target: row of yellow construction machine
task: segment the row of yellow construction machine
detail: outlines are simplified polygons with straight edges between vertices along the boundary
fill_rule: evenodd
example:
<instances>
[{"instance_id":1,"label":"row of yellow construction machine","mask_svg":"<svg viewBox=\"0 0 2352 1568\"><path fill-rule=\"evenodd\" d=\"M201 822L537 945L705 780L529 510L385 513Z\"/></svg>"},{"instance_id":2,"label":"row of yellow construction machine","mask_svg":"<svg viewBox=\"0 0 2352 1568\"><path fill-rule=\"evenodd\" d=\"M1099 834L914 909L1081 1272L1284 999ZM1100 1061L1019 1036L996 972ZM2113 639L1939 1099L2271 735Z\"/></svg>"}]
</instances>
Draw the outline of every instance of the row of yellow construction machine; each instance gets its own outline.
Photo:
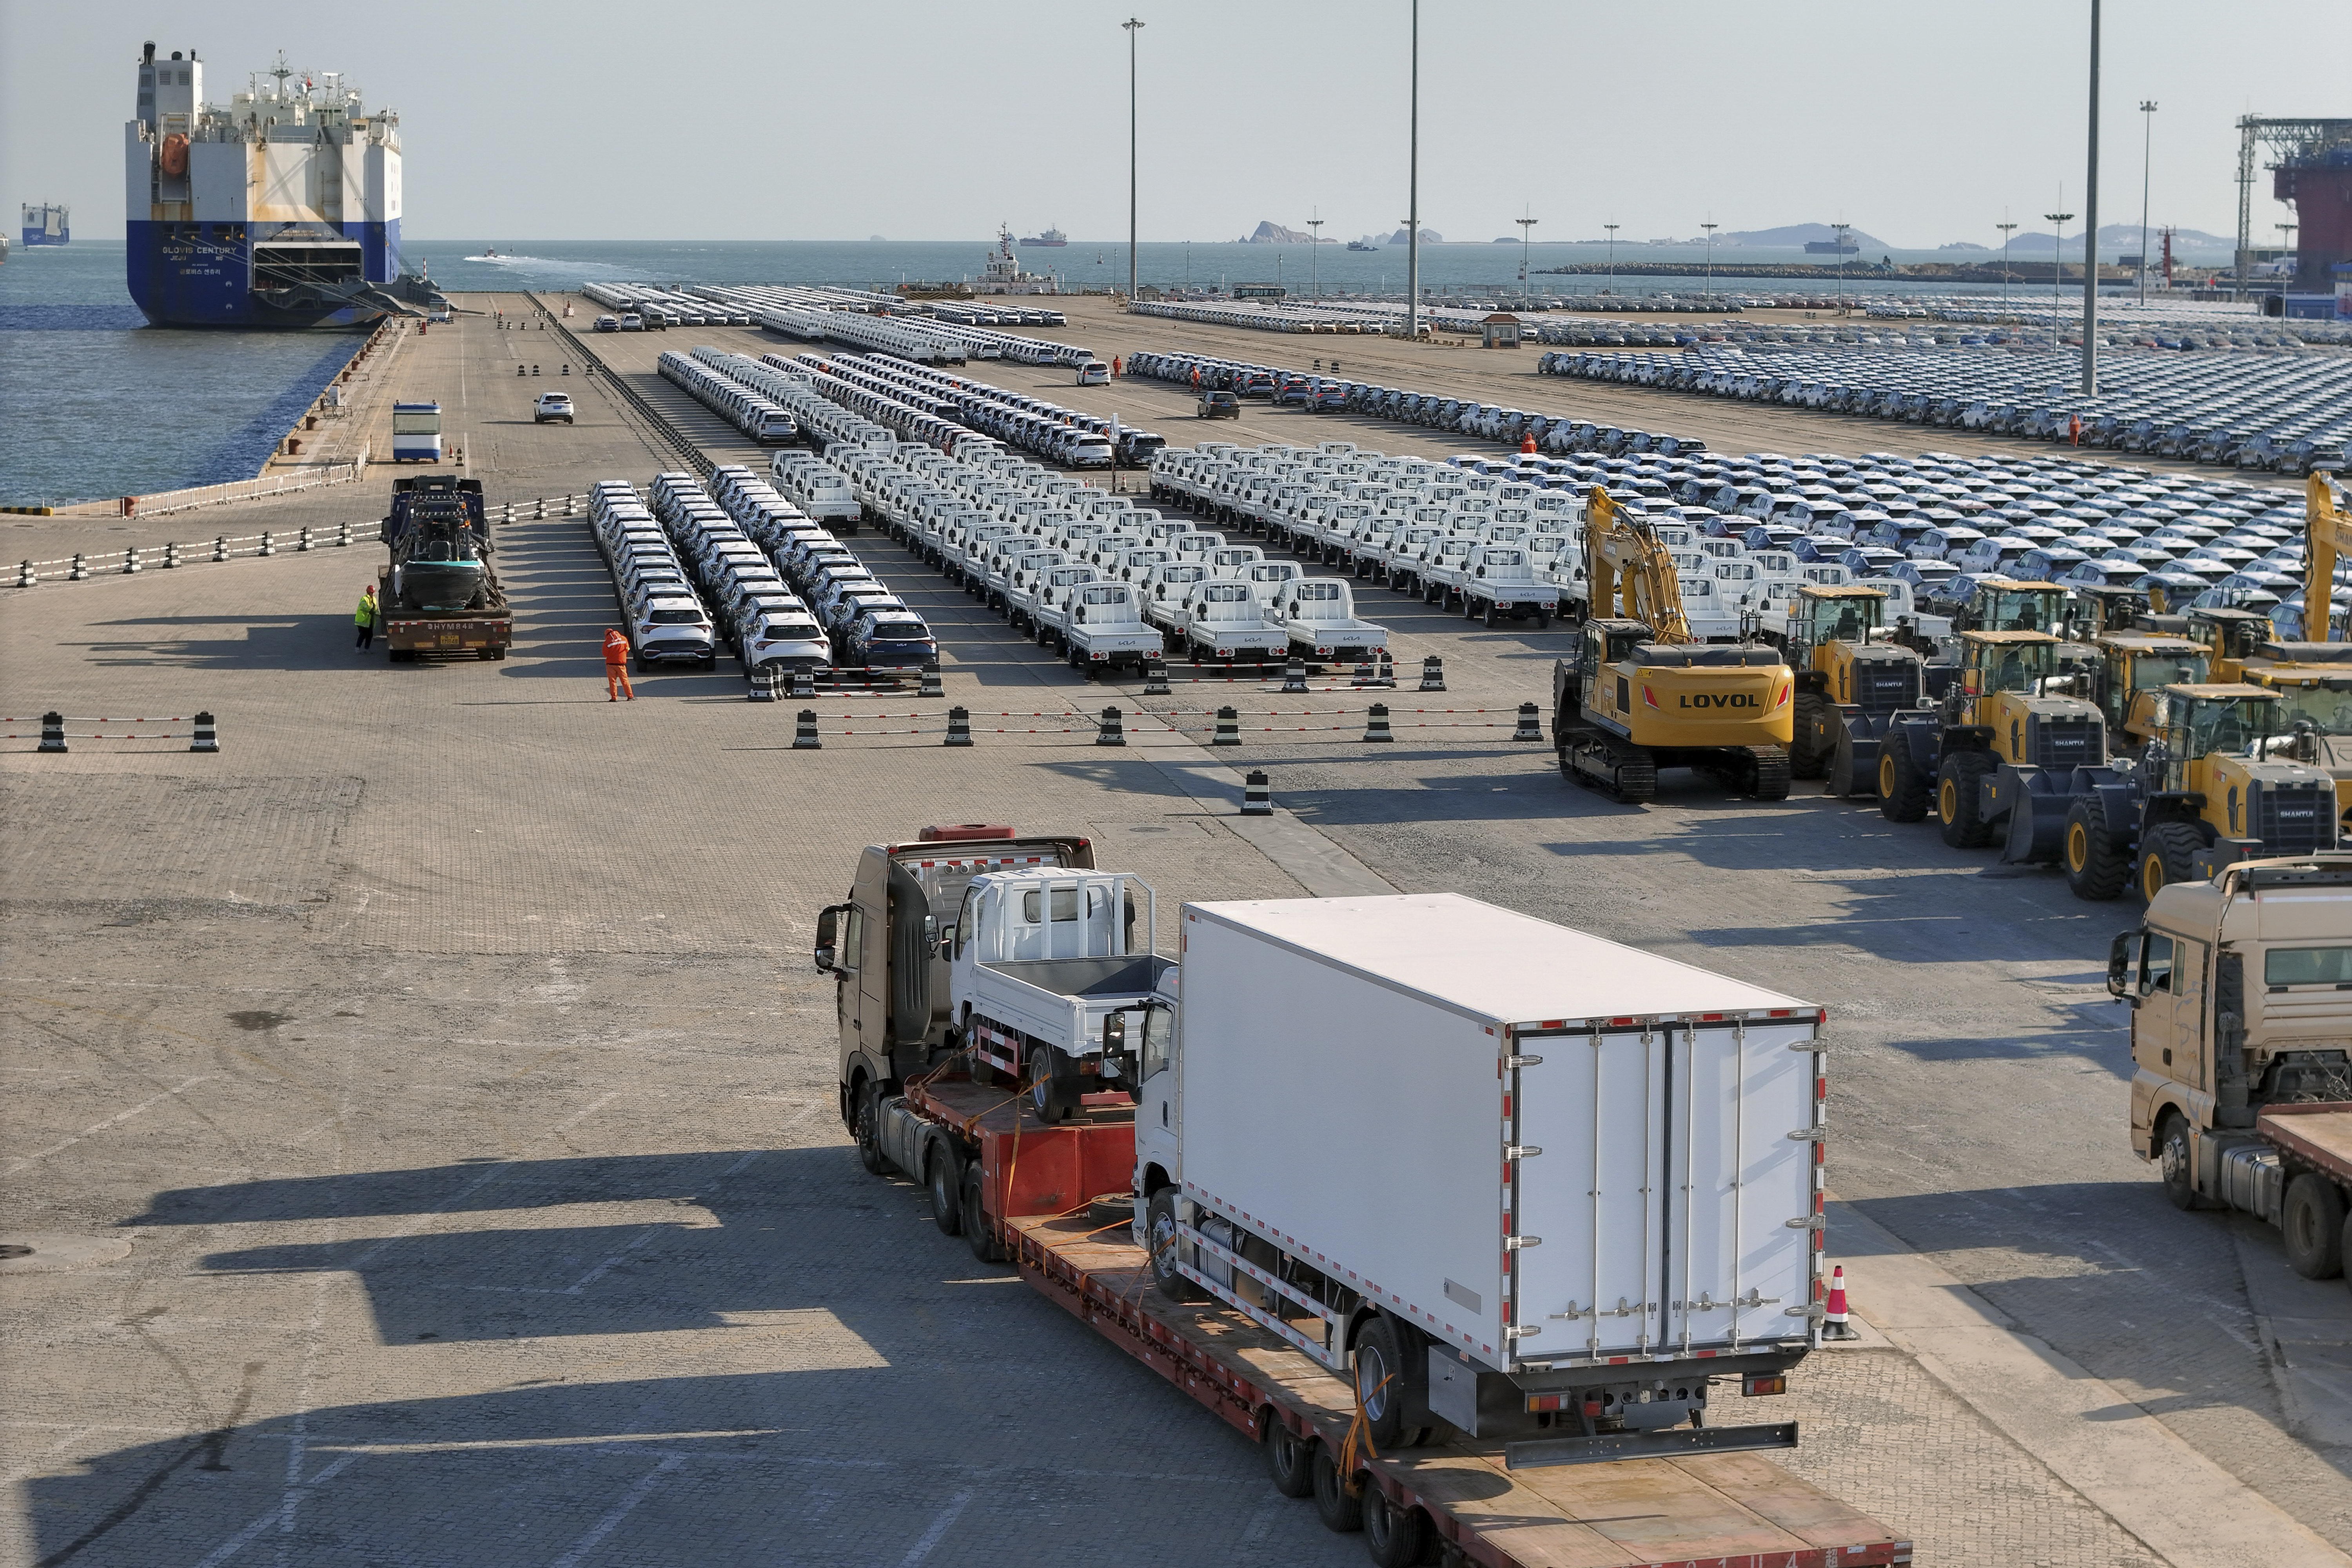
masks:
<instances>
[{"instance_id":1,"label":"row of yellow construction machine","mask_svg":"<svg viewBox=\"0 0 2352 1568\"><path fill-rule=\"evenodd\" d=\"M2061 865L2079 897L2109 900L2131 885L2143 895L2239 859L2326 850L2352 834L2352 640L2279 641L2266 616L2224 606L2168 616L2130 592L1985 579L1966 626L1931 664L1916 643L1883 626L1884 595L1868 587L1807 584L1795 594L1780 643L1696 644L1685 619L1672 559L1644 520L1596 489L1586 509L1585 545L1591 607L1575 659L1556 665L1554 729L1563 775L1627 801L1650 798L1660 765L1700 766L1757 799L1783 799L1790 778L1824 778L1832 795L1874 795L1891 821L1934 820L1953 847L1996 846L2006 863ZM2310 541L2305 604L2328 605L2337 554L2352 549L2352 529L2320 475L2308 487Z\"/></svg>"}]
</instances>

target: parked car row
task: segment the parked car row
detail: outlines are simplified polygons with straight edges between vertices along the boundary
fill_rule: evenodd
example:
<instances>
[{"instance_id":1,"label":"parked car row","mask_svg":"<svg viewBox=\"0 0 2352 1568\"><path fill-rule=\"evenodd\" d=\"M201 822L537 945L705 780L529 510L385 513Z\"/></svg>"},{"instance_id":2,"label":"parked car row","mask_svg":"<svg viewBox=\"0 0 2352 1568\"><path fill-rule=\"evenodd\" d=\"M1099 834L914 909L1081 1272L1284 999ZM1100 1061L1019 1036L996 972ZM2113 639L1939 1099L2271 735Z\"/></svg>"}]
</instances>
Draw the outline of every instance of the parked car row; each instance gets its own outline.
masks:
<instances>
[{"instance_id":1,"label":"parked car row","mask_svg":"<svg viewBox=\"0 0 2352 1568\"><path fill-rule=\"evenodd\" d=\"M2066 373L2047 360L1960 354L1921 355L1879 349L1765 353L1700 348L1672 355L1591 353L1548 353L1538 363L1540 374L1646 385L1949 427L1983 430L2298 475L2344 468L2352 435L2352 359L2331 355L2177 357L2159 353L2114 353L2101 362L2102 393L2087 399L2069 390Z\"/></svg>"},{"instance_id":2,"label":"parked car row","mask_svg":"<svg viewBox=\"0 0 2352 1568\"><path fill-rule=\"evenodd\" d=\"M589 500L590 528L610 571L634 664L640 673L663 664L690 664L706 670L716 666L716 628L667 531L634 489L623 480L604 480L593 485Z\"/></svg>"},{"instance_id":3,"label":"parked car row","mask_svg":"<svg viewBox=\"0 0 2352 1568\"><path fill-rule=\"evenodd\" d=\"M773 355L759 360L707 345L693 350L690 357L706 370L759 394L789 411L810 444L824 449L838 444L892 446L898 438L891 429L869 420L817 392L809 374Z\"/></svg>"},{"instance_id":4,"label":"parked car row","mask_svg":"<svg viewBox=\"0 0 2352 1568\"><path fill-rule=\"evenodd\" d=\"M958 301L929 302L827 285L730 285L700 287L692 291L749 313L753 321L773 313L782 320L767 323L771 329L807 341L834 341L856 348L898 353L927 363L1002 358L1029 363L1075 365L1087 356L1087 351L1066 343L997 331L1003 325L1065 326L1066 319L1060 311ZM889 331L867 324L885 321Z\"/></svg>"},{"instance_id":5,"label":"parked car row","mask_svg":"<svg viewBox=\"0 0 2352 1568\"><path fill-rule=\"evenodd\" d=\"M879 354L824 360L803 354L798 363L812 368L821 364L833 374L1043 457L1064 468L1110 467L1114 451L1121 462L1140 466L1166 442L1156 433L1121 424L1115 432L1111 419L963 376L940 372Z\"/></svg>"},{"instance_id":6,"label":"parked car row","mask_svg":"<svg viewBox=\"0 0 2352 1568\"><path fill-rule=\"evenodd\" d=\"M2020 579L2057 584L2063 595L2111 587L2159 592L2174 609L2243 609L2269 616L2279 637L2302 637L2303 497L2226 480L2117 468L2074 460L1865 454L1859 458L1652 454L1593 459L1462 455L1446 463L1361 451L1346 442L1327 442L1314 448L1214 443L1162 454L1153 468L1153 494L1356 576L1469 608L1475 603L1453 560L1481 542L1527 549L1533 575L1558 587L1562 606L1579 610L1585 595L1578 513L1594 484L1645 513L1672 553L1696 625L1716 638L1738 637L1742 615L1779 615L1794 582L1862 582L1888 595L1889 624L1906 616L1928 641L1972 609L1980 583ZM2338 565L2334 614L2352 604L2352 567Z\"/></svg>"},{"instance_id":7,"label":"parked car row","mask_svg":"<svg viewBox=\"0 0 2352 1568\"><path fill-rule=\"evenodd\" d=\"M692 356L674 351L664 351L657 363L661 376L679 386L755 440L764 443L782 443L798 439L800 431L790 412L757 391L698 362Z\"/></svg>"},{"instance_id":8,"label":"parked car row","mask_svg":"<svg viewBox=\"0 0 2352 1568\"><path fill-rule=\"evenodd\" d=\"M1544 453L1592 453L1696 452L1705 448L1696 438L1616 428L1432 394L1423 394L1341 378L1336 369L1328 376L1192 353L1144 350L1127 358L1127 374L1214 390L1231 391L1238 397L1290 398L1309 410L1342 409L1375 417L1517 445L1531 436Z\"/></svg>"},{"instance_id":9,"label":"parked car row","mask_svg":"<svg viewBox=\"0 0 2352 1568\"><path fill-rule=\"evenodd\" d=\"M623 321L631 313L639 316L645 324L656 326L688 325L751 324L750 312L728 308L680 291L662 289L645 285L617 285L592 282L581 286L580 293L622 314Z\"/></svg>"},{"instance_id":10,"label":"parked car row","mask_svg":"<svg viewBox=\"0 0 2352 1568\"><path fill-rule=\"evenodd\" d=\"M784 308L761 312L759 323L772 331L805 342L835 342L856 350L885 352L921 363L965 363L969 356L965 342L919 321L877 318L849 311Z\"/></svg>"}]
</instances>

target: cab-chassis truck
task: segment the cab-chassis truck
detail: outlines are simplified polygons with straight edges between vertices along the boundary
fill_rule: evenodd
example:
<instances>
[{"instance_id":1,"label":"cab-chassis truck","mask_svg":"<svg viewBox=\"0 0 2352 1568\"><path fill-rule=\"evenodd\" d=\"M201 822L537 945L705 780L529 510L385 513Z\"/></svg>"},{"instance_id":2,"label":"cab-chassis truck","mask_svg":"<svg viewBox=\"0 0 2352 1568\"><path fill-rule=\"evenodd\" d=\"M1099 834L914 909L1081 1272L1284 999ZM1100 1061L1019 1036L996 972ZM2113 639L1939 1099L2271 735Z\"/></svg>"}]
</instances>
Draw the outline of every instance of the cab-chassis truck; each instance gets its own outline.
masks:
<instances>
[{"instance_id":1,"label":"cab-chassis truck","mask_svg":"<svg viewBox=\"0 0 2352 1568\"><path fill-rule=\"evenodd\" d=\"M2240 1208L2281 1228L2289 1263L2308 1279L2341 1276L2352 1233L2352 851L2231 863L2208 879L2174 881L2153 895L2143 925L2114 939L2107 988L2130 1005L2133 1062L2129 1136L2135 1152L2158 1163L2168 1198L2179 1208Z\"/></svg>"},{"instance_id":2,"label":"cab-chassis truck","mask_svg":"<svg viewBox=\"0 0 2352 1568\"><path fill-rule=\"evenodd\" d=\"M901 963L946 978L961 882L998 868L1092 864L1087 840L966 827L865 851L850 900L820 915L816 962L843 985L842 1109L869 1169L928 1185L935 1223L984 1260L1009 1259L1027 1282L1259 1443L1276 1485L1339 1531L1360 1531L1376 1563L1472 1563L1499 1568L1908 1564L1911 1544L1767 1458L1796 1440L1793 1423L1709 1423L1709 1384L1773 1394L1821 1337L1823 1062L1818 1007L1453 895L1185 905L1180 963L1163 968L1149 1001L1107 1020L1101 1047L1121 1083L1049 1122L956 1037L950 997L918 998L896 987ZM897 994L905 1034L873 1031L877 999Z\"/></svg>"}]
</instances>

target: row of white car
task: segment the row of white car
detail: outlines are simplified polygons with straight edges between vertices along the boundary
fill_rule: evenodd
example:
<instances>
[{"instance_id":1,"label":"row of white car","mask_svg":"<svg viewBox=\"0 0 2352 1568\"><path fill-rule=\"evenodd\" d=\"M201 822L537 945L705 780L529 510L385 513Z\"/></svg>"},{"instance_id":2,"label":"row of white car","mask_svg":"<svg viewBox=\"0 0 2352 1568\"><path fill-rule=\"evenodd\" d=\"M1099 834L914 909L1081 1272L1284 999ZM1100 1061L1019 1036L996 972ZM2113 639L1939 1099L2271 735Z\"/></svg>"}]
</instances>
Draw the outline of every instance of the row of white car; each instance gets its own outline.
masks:
<instances>
[{"instance_id":1,"label":"row of white car","mask_svg":"<svg viewBox=\"0 0 2352 1568\"><path fill-rule=\"evenodd\" d=\"M662 664L689 664L707 670L716 665L716 626L667 533L634 488L623 480L603 480L592 486L588 506L592 533L610 572L635 668L642 672Z\"/></svg>"},{"instance_id":2,"label":"row of white car","mask_svg":"<svg viewBox=\"0 0 2352 1568\"><path fill-rule=\"evenodd\" d=\"M659 374L755 440L768 445L797 440L800 429L791 413L760 392L710 369L688 355L676 351L665 351L658 359Z\"/></svg>"}]
</instances>

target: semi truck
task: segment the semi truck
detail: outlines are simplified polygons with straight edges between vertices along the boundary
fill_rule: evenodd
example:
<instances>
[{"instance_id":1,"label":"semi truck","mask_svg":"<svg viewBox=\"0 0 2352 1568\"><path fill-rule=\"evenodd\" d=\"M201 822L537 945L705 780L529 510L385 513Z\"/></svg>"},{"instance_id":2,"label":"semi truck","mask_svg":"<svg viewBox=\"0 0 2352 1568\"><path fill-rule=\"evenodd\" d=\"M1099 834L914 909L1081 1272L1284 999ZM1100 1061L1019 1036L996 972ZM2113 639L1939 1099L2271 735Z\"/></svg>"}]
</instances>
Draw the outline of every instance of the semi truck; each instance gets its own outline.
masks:
<instances>
[{"instance_id":1,"label":"semi truck","mask_svg":"<svg viewBox=\"0 0 2352 1568\"><path fill-rule=\"evenodd\" d=\"M1602 1568L1713 1561L1828 1565L1910 1563L1911 1543L1769 1460L1796 1440L1792 1422L1719 1420L1727 1398L1776 1394L1821 1336L1824 1087L1819 1007L1453 895L1186 904L1181 953L1142 998L1105 1016L1099 1054L1133 1072L1139 1094L1095 1094L1053 1122L953 1038L952 1016L914 1039L925 1006L900 1010L911 1050L877 1055L868 1028L893 963L951 881L1018 888L1000 861L1092 858L1085 839L929 829L916 843L867 848L852 900L819 917L817 963L838 976L844 1000L841 1104L868 1169L928 1187L934 1224L984 1260L1008 1260L1031 1285L1257 1444L1276 1486L1338 1531L1361 1531L1374 1562Z\"/></svg>"},{"instance_id":2,"label":"semi truck","mask_svg":"<svg viewBox=\"0 0 2352 1568\"><path fill-rule=\"evenodd\" d=\"M390 556L378 573L377 630L393 662L414 662L425 656L503 660L513 641L512 612L490 560L493 549L480 480L430 474L394 479L390 509L379 531Z\"/></svg>"},{"instance_id":3,"label":"semi truck","mask_svg":"<svg viewBox=\"0 0 2352 1568\"><path fill-rule=\"evenodd\" d=\"M2339 1277L2352 1235L2352 851L2240 861L2204 879L2170 882L2151 897L2142 925L2114 939L2106 987L2131 1006L2132 1080L2128 1135L2134 1153L2158 1165L2167 1195L2178 1208L2233 1208L2253 1214L2281 1230L2288 1260L2306 1279Z\"/></svg>"}]
</instances>

